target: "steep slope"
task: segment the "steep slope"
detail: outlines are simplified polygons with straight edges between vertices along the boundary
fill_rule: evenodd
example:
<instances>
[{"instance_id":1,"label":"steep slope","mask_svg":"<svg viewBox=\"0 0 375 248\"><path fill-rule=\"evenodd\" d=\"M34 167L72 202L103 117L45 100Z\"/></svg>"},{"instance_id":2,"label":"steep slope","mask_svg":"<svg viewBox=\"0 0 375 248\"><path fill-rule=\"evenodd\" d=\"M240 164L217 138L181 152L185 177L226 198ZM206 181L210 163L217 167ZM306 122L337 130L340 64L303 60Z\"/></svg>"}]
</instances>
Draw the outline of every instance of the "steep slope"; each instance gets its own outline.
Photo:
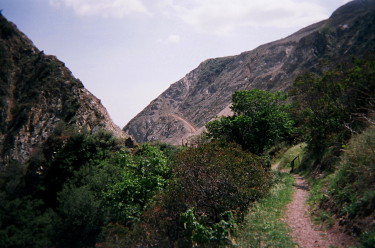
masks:
<instances>
[{"instance_id":1,"label":"steep slope","mask_svg":"<svg viewBox=\"0 0 375 248\"><path fill-rule=\"evenodd\" d=\"M297 75L305 70L320 73L326 69L324 61L340 61L352 58L354 56L359 57L371 51L375 51L375 1L369 0L357 0L347 4L335 11L329 19L307 27L286 38L263 45L253 50L235 56L211 59L205 61L183 78L172 85L126 125L123 130L140 142L157 140L174 144L179 144L202 128L213 117L220 114L228 114L232 91L256 88L273 91L288 89L294 81Z\"/></svg>"},{"instance_id":2,"label":"steep slope","mask_svg":"<svg viewBox=\"0 0 375 248\"><path fill-rule=\"evenodd\" d=\"M65 65L55 57L44 55L43 51L39 51L27 37L19 31L15 25L8 21L0 14L0 165L8 164L12 161L25 161L29 156L34 146L46 139L60 121L62 122L95 131L102 128L112 132L118 137L125 138L124 132L112 122L107 112L98 99L89 92L78 79L76 79Z\"/></svg>"}]
</instances>

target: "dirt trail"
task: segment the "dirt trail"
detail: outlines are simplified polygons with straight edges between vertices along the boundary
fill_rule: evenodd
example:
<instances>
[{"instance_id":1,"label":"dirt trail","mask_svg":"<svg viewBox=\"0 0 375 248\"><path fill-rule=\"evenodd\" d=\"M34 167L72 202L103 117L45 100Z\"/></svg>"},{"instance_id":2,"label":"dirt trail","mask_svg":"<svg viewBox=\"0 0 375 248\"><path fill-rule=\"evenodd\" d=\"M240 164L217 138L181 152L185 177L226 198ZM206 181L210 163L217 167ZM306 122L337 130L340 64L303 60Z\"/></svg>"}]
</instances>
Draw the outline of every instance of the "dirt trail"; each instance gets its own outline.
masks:
<instances>
[{"instance_id":1,"label":"dirt trail","mask_svg":"<svg viewBox=\"0 0 375 248\"><path fill-rule=\"evenodd\" d=\"M288 204L286 215L284 220L289 226L292 229L291 236L293 240L297 244L297 247L306 248L327 248L332 247L343 248L348 247L354 243L348 236L343 234L337 227L329 231L317 231L313 225L308 214L308 207L306 204L306 200L308 196L308 188L304 179L298 175L294 175L294 185L295 189L292 202Z\"/></svg>"},{"instance_id":2,"label":"dirt trail","mask_svg":"<svg viewBox=\"0 0 375 248\"><path fill-rule=\"evenodd\" d=\"M173 114L168 114L171 116L181 121L189 128L191 133L193 133L197 131L197 128L192 124L185 119L177 115Z\"/></svg>"}]
</instances>

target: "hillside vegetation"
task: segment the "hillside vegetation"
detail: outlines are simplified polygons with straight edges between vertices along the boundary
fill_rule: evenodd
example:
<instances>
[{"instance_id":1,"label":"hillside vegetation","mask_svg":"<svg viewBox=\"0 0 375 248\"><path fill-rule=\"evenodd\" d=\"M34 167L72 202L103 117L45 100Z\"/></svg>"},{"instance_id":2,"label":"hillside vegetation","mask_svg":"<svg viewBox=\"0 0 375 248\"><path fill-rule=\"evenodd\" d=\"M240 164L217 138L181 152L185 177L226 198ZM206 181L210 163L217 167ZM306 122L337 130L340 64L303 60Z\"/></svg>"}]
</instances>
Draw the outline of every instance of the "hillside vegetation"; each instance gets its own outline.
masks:
<instances>
[{"instance_id":1,"label":"hillside vegetation","mask_svg":"<svg viewBox=\"0 0 375 248\"><path fill-rule=\"evenodd\" d=\"M236 56L208 60L172 86L129 123L125 129L139 141L154 141L136 144L114 125L104 107L56 57L44 55L12 24L0 16L0 246L6 248L158 247L207 247L258 246L293 247L286 226L279 221L284 207L290 198L292 179L290 175L272 172L271 161L277 161L284 171L290 168L309 179L311 191L309 202L315 220L329 228L334 225L341 225L349 234L359 239L359 247L375 247L375 136L375 38L374 0L355 0L338 9L328 20L307 27L284 39L267 44ZM177 143L205 127L207 131L199 135L189 145L177 146L160 142ZM230 106L233 116L211 118Z\"/></svg>"},{"instance_id":2,"label":"hillside vegetation","mask_svg":"<svg viewBox=\"0 0 375 248\"><path fill-rule=\"evenodd\" d=\"M103 131L93 134L82 129L76 129L60 123L54 133L43 143L37 147L26 162L3 168L0 177L0 241L3 247L205 247L235 245L238 227L255 217L246 214L262 206L267 212L269 203L279 194L277 188L283 187L280 180L271 173L270 158L283 151L278 148L294 145L281 160L285 167L296 154L304 153L295 169L310 176L313 189L310 201L320 219L331 223L337 220L353 235L360 237L362 247L374 247L374 227L372 222L374 215L374 114L375 60L368 59L339 66L319 76L310 73L301 75L296 81L289 94L273 93L258 90L234 92L233 97L233 116L220 118L207 124L208 133L196 144L190 147L177 147L160 143L137 145L116 139L109 133ZM247 234L237 237L238 241L256 234L264 243L273 240L272 234L262 234L262 227L248 225ZM274 241L291 245L290 240L281 238L286 228L281 226L279 238ZM307 145L294 146L303 140ZM256 239L250 242L260 242Z\"/></svg>"}]
</instances>

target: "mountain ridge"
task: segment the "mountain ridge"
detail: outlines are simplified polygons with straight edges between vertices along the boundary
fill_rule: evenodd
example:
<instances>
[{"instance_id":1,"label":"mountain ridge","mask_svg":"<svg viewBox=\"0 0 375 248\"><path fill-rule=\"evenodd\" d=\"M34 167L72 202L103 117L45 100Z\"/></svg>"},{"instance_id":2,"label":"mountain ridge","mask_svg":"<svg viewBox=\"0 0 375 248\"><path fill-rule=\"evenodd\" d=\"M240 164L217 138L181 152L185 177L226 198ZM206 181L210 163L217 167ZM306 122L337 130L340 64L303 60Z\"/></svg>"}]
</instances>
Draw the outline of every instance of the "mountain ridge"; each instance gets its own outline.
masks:
<instances>
[{"instance_id":1,"label":"mountain ridge","mask_svg":"<svg viewBox=\"0 0 375 248\"><path fill-rule=\"evenodd\" d=\"M273 91L279 90L284 91L290 87L298 74L304 71L310 71L318 74L327 69L323 62L332 60L340 62L353 56L361 56L370 50L374 50L374 35L370 32L375 30L374 12L375 6L374 2L369 0L355 0L337 9L329 19L310 25L285 38L261 45L253 50L244 52L238 55L205 60L196 68L172 85L148 105L123 128L125 132L134 137L137 142L158 141L175 144L180 144L196 133L185 123L188 123L197 130L202 130L205 124L215 116L227 109L230 104L232 91L256 88Z\"/></svg>"}]
</instances>

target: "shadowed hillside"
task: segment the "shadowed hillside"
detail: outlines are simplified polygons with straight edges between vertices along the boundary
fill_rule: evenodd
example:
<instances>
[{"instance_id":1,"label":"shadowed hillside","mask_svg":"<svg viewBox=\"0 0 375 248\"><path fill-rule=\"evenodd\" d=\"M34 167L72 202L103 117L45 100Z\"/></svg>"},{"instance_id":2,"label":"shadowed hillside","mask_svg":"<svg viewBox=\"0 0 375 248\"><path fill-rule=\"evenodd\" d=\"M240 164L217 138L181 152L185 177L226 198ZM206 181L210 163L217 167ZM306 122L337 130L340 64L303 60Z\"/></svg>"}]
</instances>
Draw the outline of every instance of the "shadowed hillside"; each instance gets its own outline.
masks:
<instances>
[{"instance_id":1,"label":"shadowed hillside","mask_svg":"<svg viewBox=\"0 0 375 248\"><path fill-rule=\"evenodd\" d=\"M65 65L54 56L45 55L43 51L39 51L27 37L17 29L15 25L7 21L4 17L0 15L0 164L8 164L14 161L25 161L37 144L46 140L59 122L86 128L92 131L103 129L113 132L118 137L125 137L124 133L113 123L101 102L84 87L80 80L76 79Z\"/></svg>"}]
</instances>

